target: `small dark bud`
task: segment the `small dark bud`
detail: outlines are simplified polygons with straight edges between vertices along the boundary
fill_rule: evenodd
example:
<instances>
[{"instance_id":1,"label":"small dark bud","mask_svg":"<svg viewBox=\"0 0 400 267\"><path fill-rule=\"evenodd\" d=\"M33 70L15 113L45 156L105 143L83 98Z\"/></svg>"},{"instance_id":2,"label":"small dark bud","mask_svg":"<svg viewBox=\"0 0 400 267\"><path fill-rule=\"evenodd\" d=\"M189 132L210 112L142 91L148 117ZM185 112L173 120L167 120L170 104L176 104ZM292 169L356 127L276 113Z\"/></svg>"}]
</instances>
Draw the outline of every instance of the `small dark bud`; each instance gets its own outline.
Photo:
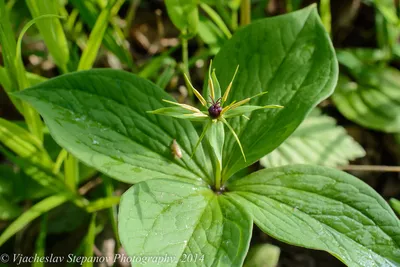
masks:
<instances>
[{"instance_id":1,"label":"small dark bud","mask_svg":"<svg viewBox=\"0 0 400 267\"><path fill-rule=\"evenodd\" d=\"M218 118L219 117L222 110L222 108L219 103L214 103L216 104L211 105L208 110L209 114L210 117L214 119Z\"/></svg>"}]
</instances>

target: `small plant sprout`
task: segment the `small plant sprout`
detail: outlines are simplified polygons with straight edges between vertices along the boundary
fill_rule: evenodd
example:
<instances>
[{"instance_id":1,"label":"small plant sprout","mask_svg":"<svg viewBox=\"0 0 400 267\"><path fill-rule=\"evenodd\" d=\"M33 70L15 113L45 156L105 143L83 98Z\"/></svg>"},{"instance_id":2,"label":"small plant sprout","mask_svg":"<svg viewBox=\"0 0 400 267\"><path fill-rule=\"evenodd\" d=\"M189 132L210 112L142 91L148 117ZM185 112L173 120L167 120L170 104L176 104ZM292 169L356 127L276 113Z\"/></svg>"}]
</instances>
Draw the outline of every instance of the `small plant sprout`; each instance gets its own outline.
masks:
<instances>
[{"instance_id":1,"label":"small plant sprout","mask_svg":"<svg viewBox=\"0 0 400 267\"><path fill-rule=\"evenodd\" d=\"M262 92L254 96L238 101L234 100L229 105L225 105L232 87L235 78L239 70L239 66L237 67L232 79L222 97L216 98L216 91L220 93L219 83L215 74L215 69L212 69L212 62L210 65L208 77L208 87L210 94L208 97L210 101L206 102L206 97L202 96L197 89L194 88L186 74L184 74L186 84L188 85L200 102L204 109L204 111L192 106L163 99L164 102L174 105L174 107L161 108L153 111L149 111L149 113L174 117L181 119L187 119L193 121L205 122L205 125L198 141L193 151L192 156L205 136L212 123L224 123L233 135L240 149L245 162L246 158L242 146L238 136L231 125L228 123L227 119L235 117L242 116L248 120L251 119L244 114L249 113L257 110L266 109L284 108L280 105L268 105L264 106L246 105L252 99L266 94L268 92Z\"/></svg>"}]
</instances>

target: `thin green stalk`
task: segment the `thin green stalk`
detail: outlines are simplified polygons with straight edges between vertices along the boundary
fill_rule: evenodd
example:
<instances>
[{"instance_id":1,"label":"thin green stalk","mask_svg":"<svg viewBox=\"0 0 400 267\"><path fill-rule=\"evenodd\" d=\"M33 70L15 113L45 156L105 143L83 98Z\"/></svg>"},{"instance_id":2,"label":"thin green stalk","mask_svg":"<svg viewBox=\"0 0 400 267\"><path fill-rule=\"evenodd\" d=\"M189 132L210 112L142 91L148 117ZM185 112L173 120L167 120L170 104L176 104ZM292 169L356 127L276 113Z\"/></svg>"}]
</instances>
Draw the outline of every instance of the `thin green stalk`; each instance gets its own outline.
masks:
<instances>
[{"instance_id":1,"label":"thin green stalk","mask_svg":"<svg viewBox=\"0 0 400 267\"><path fill-rule=\"evenodd\" d=\"M236 30L238 27L238 10L232 10L231 17L231 26L233 30Z\"/></svg>"},{"instance_id":2,"label":"thin green stalk","mask_svg":"<svg viewBox=\"0 0 400 267\"><path fill-rule=\"evenodd\" d=\"M130 28L131 30L132 23L135 17L136 13L136 11L141 1L142 0L131 0L131 4L130 4L126 18L125 17L126 24L124 28L124 34L125 38L129 36Z\"/></svg>"},{"instance_id":3,"label":"thin green stalk","mask_svg":"<svg viewBox=\"0 0 400 267\"><path fill-rule=\"evenodd\" d=\"M26 76L24 65L19 52L20 50L21 41L17 43L15 39L9 16L9 11L6 7L4 0L0 0L0 43L2 47L2 51L3 59L7 73L12 85L9 89L5 88L8 94L29 87L29 82ZM12 101L18 110L24 117L29 129L31 133L35 135L39 140L43 141L43 125L39 115L31 106L11 96L10 97ZM26 25L20 34L19 40L22 40L22 37L25 32L38 18L37 18Z\"/></svg>"},{"instance_id":4,"label":"thin green stalk","mask_svg":"<svg viewBox=\"0 0 400 267\"><path fill-rule=\"evenodd\" d=\"M225 8L222 0L217 0L215 4L216 4L216 9L218 13L222 18L224 21L226 25L231 25L229 26L233 29L236 29L231 26L232 21L229 14Z\"/></svg>"},{"instance_id":5,"label":"thin green stalk","mask_svg":"<svg viewBox=\"0 0 400 267\"><path fill-rule=\"evenodd\" d=\"M92 68L99 50L110 19L112 13L111 11L116 1L117 0L110 0L106 8L102 10L97 20L91 33L85 49L82 54L80 61L79 60L78 70L87 70Z\"/></svg>"},{"instance_id":6,"label":"thin green stalk","mask_svg":"<svg viewBox=\"0 0 400 267\"><path fill-rule=\"evenodd\" d=\"M185 33L183 33L181 38L182 48L182 65L183 73L187 75L189 78L190 79L189 67L189 63L188 46L188 40ZM193 95L193 94L191 90L188 90L188 94L192 99Z\"/></svg>"},{"instance_id":7,"label":"thin green stalk","mask_svg":"<svg viewBox=\"0 0 400 267\"><path fill-rule=\"evenodd\" d=\"M119 252L120 245L120 241L118 232L117 217L117 213L116 206L111 206L113 207L108 208L108 214L111 221L111 225L114 233L114 236L116 240L116 247L115 251ZM105 189L105 194L107 198L111 198L115 196L113 194L114 192L114 187L110 178L106 177L103 178Z\"/></svg>"},{"instance_id":8,"label":"thin green stalk","mask_svg":"<svg viewBox=\"0 0 400 267\"><path fill-rule=\"evenodd\" d=\"M241 15L241 25L243 26L247 25L251 23L251 0L242 0L241 3L240 9Z\"/></svg>"},{"instance_id":9,"label":"thin green stalk","mask_svg":"<svg viewBox=\"0 0 400 267\"><path fill-rule=\"evenodd\" d=\"M44 213L41 219L40 226L40 230L39 235L36 241L35 247L35 254L39 257L44 257L45 255L46 244L47 228L47 217L48 219L47 213ZM39 261L35 261L32 265L34 267L44 267L44 262Z\"/></svg>"},{"instance_id":10,"label":"thin green stalk","mask_svg":"<svg viewBox=\"0 0 400 267\"><path fill-rule=\"evenodd\" d=\"M218 14L218 13L214 11L211 7L204 3L200 3L200 6L204 11L215 23L221 30L225 35L227 38L231 38L232 35L228 28L222 19Z\"/></svg>"},{"instance_id":11,"label":"thin green stalk","mask_svg":"<svg viewBox=\"0 0 400 267\"><path fill-rule=\"evenodd\" d=\"M65 183L69 189L70 188L73 192L76 192L79 175L79 162L75 157L70 154L68 154L65 160L64 165L64 169Z\"/></svg>"},{"instance_id":12,"label":"thin green stalk","mask_svg":"<svg viewBox=\"0 0 400 267\"><path fill-rule=\"evenodd\" d=\"M58 174L60 171L61 167L63 163L67 157L68 153L65 149L62 149L58 155L55 163L53 167L53 172L54 174Z\"/></svg>"},{"instance_id":13,"label":"thin green stalk","mask_svg":"<svg viewBox=\"0 0 400 267\"><path fill-rule=\"evenodd\" d=\"M320 4L320 8L321 18L323 24L326 30L330 35L331 33L331 17L330 4L330 0L321 0Z\"/></svg>"},{"instance_id":14,"label":"thin green stalk","mask_svg":"<svg viewBox=\"0 0 400 267\"><path fill-rule=\"evenodd\" d=\"M286 12L289 13L293 11L293 5L292 0L286 0Z\"/></svg>"},{"instance_id":15,"label":"thin green stalk","mask_svg":"<svg viewBox=\"0 0 400 267\"><path fill-rule=\"evenodd\" d=\"M84 253L84 257L89 258L91 258L93 255L93 250L95 242L96 232L96 214L95 212L92 216L91 220L89 225L88 232L85 238ZM91 267L93 266L93 262L91 261L87 261L81 266L87 267Z\"/></svg>"}]
</instances>

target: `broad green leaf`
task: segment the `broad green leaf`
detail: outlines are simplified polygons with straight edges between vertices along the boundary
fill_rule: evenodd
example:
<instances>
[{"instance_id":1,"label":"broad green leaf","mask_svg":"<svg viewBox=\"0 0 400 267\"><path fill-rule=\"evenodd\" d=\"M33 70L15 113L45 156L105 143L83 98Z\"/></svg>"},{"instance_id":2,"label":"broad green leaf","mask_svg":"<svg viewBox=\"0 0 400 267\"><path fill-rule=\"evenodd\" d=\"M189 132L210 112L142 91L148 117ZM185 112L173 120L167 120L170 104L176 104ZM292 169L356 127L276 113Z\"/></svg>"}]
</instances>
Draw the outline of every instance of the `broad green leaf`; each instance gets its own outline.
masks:
<instances>
[{"instance_id":1,"label":"broad green leaf","mask_svg":"<svg viewBox=\"0 0 400 267\"><path fill-rule=\"evenodd\" d=\"M272 152L261 159L260 162L264 167L275 167L292 164L298 164L302 163L322 165L335 167L348 164L350 160L365 156L365 151L346 131L343 127L336 125L335 119L329 116L321 114L320 110L315 109L302 123L291 136L287 139L277 148Z\"/></svg>"},{"instance_id":2,"label":"broad green leaf","mask_svg":"<svg viewBox=\"0 0 400 267\"><path fill-rule=\"evenodd\" d=\"M185 32L189 34L196 34L198 28L199 18L197 4L198 0L183 0L185 1L177 0L166 0L165 2L167 9L168 14L170 18L173 23L181 32Z\"/></svg>"},{"instance_id":3,"label":"broad green leaf","mask_svg":"<svg viewBox=\"0 0 400 267\"><path fill-rule=\"evenodd\" d=\"M239 203L252 215L256 224L267 234L284 242L303 247L327 251L349 266L366 266L370 267L387 266L400 266L400 222L385 200L369 186L355 177L343 172L330 168L307 165L294 165L285 167L266 169L253 173L242 179L237 180L228 186L227 196Z\"/></svg>"},{"instance_id":4,"label":"broad green leaf","mask_svg":"<svg viewBox=\"0 0 400 267\"><path fill-rule=\"evenodd\" d=\"M134 185L122 196L119 214L119 231L122 243L128 255L132 257L136 255L168 255L170 260L161 262L162 266L241 266L248 249L252 227L252 220L241 207L222 195L217 195L207 187L196 187L191 184L181 182L165 180L152 180ZM157 263L149 262L149 266L158 266ZM192 261L188 259L189 255L197 259Z\"/></svg>"},{"instance_id":5,"label":"broad green leaf","mask_svg":"<svg viewBox=\"0 0 400 267\"><path fill-rule=\"evenodd\" d=\"M50 197L49 197L34 205L28 210L26 211L13 222L4 230L0 236L0 246L4 244L7 240L15 234L22 229L32 221L41 215L58 206L67 201L69 199L64 195L55 195Z\"/></svg>"},{"instance_id":6,"label":"broad green leaf","mask_svg":"<svg viewBox=\"0 0 400 267\"><path fill-rule=\"evenodd\" d=\"M365 127L388 132L400 132L400 92L398 89L400 86L400 72L394 68L388 67L383 68L375 67L363 67L356 75L356 82L345 75L341 75L337 88L333 97L333 99L340 112L349 119Z\"/></svg>"},{"instance_id":7,"label":"broad green leaf","mask_svg":"<svg viewBox=\"0 0 400 267\"><path fill-rule=\"evenodd\" d=\"M226 90L238 64L240 67L227 102L238 101L268 91L268 93L251 100L250 105L263 106L273 104L285 106L283 109L267 109L253 112L250 120L243 118L234 118L229 120L242 143L247 162L243 158L233 135L227 134L225 141L223 179L225 180L241 169L253 163L279 146L297 127L312 109L322 100L332 93L337 80L338 66L330 39L319 19L315 5L286 15L260 20L238 30L231 39L227 41L215 58L214 65L222 90Z\"/></svg>"},{"instance_id":8,"label":"broad green leaf","mask_svg":"<svg viewBox=\"0 0 400 267\"><path fill-rule=\"evenodd\" d=\"M198 183L204 183L202 180L212 183L211 164L204 154L202 147L198 148L193 160L190 156L193 150L194 145L198 139L198 135L191 123L187 121L146 113L150 111L170 105L160 100L164 99L173 100L170 96L152 83L127 72L105 69L99 69L63 75L19 93L20 97L30 102L42 115L55 141L83 162L98 169L104 173L125 182L134 183L154 178L163 178L189 180ZM171 152L170 145L175 138L181 148L183 155L181 159L175 159Z\"/></svg>"},{"instance_id":9,"label":"broad green leaf","mask_svg":"<svg viewBox=\"0 0 400 267\"><path fill-rule=\"evenodd\" d=\"M43 39L57 66L66 71L68 60L69 62L69 54L68 43L61 24L58 18L51 18L44 20L38 20L36 24ZM26 0L27 5L34 19L43 15L53 14L54 15L58 15L60 7L59 1L54 0L50 1L46 0Z\"/></svg>"}]
</instances>

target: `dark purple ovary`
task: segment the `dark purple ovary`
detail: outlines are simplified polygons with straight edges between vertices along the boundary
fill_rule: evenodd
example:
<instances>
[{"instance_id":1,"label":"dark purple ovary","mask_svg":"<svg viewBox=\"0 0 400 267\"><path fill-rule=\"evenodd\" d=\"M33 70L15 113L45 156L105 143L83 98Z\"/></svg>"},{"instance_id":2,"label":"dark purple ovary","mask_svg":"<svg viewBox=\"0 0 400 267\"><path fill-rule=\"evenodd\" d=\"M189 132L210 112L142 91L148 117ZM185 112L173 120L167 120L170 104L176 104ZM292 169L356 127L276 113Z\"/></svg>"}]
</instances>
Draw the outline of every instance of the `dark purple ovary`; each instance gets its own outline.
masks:
<instances>
[{"instance_id":1,"label":"dark purple ovary","mask_svg":"<svg viewBox=\"0 0 400 267\"><path fill-rule=\"evenodd\" d=\"M216 104L211 105L208 110L209 114L210 117L214 119L218 118L219 117L222 110L222 108L219 103L214 103Z\"/></svg>"}]
</instances>

